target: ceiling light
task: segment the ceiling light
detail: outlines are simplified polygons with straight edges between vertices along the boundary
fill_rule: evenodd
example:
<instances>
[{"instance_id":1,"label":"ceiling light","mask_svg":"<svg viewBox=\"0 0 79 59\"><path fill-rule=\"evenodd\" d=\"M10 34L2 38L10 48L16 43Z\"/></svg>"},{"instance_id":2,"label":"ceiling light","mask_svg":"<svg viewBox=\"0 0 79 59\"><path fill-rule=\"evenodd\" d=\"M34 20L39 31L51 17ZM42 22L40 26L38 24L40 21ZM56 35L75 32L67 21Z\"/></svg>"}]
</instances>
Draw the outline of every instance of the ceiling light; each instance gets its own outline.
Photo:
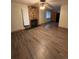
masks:
<instances>
[{"instance_id":1,"label":"ceiling light","mask_svg":"<svg viewBox=\"0 0 79 59\"><path fill-rule=\"evenodd\" d=\"M45 8L45 6L41 6L40 9L44 10Z\"/></svg>"}]
</instances>

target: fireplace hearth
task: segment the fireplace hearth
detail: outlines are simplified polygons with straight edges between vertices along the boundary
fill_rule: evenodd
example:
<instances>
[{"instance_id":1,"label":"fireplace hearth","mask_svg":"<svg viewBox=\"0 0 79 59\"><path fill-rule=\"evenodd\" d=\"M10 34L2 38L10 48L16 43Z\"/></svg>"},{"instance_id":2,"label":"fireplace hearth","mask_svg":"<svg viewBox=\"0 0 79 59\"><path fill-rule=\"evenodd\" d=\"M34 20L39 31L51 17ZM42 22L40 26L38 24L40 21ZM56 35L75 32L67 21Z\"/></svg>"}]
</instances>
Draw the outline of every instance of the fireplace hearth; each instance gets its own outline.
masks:
<instances>
[{"instance_id":1,"label":"fireplace hearth","mask_svg":"<svg viewBox=\"0 0 79 59\"><path fill-rule=\"evenodd\" d=\"M31 19L31 28L34 28L38 26L38 20L37 19L33 19L32 21Z\"/></svg>"}]
</instances>

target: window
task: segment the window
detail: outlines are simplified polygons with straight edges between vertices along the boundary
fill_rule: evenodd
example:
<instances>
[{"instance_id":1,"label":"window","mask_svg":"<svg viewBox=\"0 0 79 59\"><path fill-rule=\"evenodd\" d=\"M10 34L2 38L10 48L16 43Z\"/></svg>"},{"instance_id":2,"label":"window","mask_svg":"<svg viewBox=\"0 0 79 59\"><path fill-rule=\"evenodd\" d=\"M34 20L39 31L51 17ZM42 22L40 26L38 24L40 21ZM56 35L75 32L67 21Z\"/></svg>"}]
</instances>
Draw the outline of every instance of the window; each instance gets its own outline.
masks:
<instances>
[{"instance_id":1,"label":"window","mask_svg":"<svg viewBox=\"0 0 79 59\"><path fill-rule=\"evenodd\" d=\"M50 11L46 11L45 17L46 19L51 18L51 12Z\"/></svg>"}]
</instances>

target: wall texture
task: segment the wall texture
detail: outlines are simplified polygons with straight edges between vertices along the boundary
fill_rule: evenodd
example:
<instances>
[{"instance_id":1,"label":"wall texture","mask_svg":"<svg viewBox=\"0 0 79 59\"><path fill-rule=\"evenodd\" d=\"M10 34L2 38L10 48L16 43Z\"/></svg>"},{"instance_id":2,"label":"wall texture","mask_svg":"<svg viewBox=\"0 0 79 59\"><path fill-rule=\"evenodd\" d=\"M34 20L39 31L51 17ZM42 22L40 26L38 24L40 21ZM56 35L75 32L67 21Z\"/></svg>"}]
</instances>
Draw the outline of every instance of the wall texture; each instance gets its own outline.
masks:
<instances>
[{"instance_id":1,"label":"wall texture","mask_svg":"<svg viewBox=\"0 0 79 59\"><path fill-rule=\"evenodd\" d=\"M24 29L23 21L22 17L21 8L27 8L27 5L17 3L13 2L12 1L11 10L11 32L19 30Z\"/></svg>"},{"instance_id":2,"label":"wall texture","mask_svg":"<svg viewBox=\"0 0 79 59\"><path fill-rule=\"evenodd\" d=\"M60 16L59 27L66 28L68 28L68 7L67 0L61 7Z\"/></svg>"}]
</instances>

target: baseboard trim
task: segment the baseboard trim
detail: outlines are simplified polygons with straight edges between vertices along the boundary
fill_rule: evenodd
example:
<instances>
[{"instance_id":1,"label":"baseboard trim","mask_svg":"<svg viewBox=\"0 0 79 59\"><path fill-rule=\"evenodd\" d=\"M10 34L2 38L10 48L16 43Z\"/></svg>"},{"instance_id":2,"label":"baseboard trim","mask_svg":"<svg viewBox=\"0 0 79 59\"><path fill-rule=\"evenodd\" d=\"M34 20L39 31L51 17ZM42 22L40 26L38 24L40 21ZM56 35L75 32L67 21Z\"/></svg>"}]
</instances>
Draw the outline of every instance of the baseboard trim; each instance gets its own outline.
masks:
<instances>
[{"instance_id":1,"label":"baseboard trim","mask_svg":"<svg viewBox=\"0 0 79 59\"><path fill-rule=\"evenodd\" d=\"M25 30L26 29L20 29L18 30L10 32L12 33L17 32Z\"/></svg>"},{"instance_id":2,"label":"baseboard trim","mask_svg":"<svg viewBox=\"0 0 79 59\"><path fill-rule=\"evenodd\" d=\"M57 26L60 28L68 30L68 28Z\"/></svg>"}]
</instances>

